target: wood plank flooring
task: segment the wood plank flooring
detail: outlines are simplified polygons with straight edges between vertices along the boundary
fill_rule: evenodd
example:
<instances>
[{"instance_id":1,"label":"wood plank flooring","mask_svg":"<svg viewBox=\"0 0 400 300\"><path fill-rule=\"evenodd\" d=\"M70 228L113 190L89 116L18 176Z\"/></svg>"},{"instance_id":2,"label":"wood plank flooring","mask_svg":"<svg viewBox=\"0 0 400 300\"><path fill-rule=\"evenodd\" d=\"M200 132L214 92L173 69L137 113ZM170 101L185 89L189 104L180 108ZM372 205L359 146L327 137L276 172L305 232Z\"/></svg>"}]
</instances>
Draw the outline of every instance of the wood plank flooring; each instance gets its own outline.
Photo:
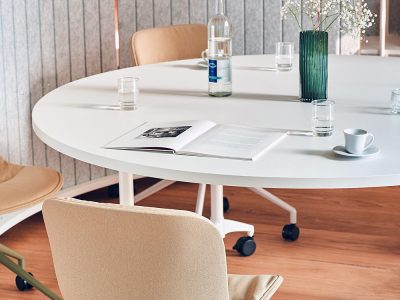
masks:
<instances>
[{"instance_id":1,"label":"wood plank flooring","mask_svg":"<svg viewBox=\"0 0 400 300\"><path fill-rule=\"evenodd\" d=\"M224 194L230 198L231 209L225 217L255 224L257 248L255 255L246 258L240 257L231 249L236 240L241 234L230 234L225 239L228 261L228 271L232 273L249 274L276 273L284 276L284 282L274 299L400 299L400 187L335 190L293 190L273 189L269 190L294 205L298 210L301 233L300 239L293 243L283 241L280 236L282 225L288 223L288 215L276 207L244 188L226 187ZM18 225L0 237L0 242L21 252L26 258L27 270L33 272L37 278L54 290L59 292L53 268L49 246L41 214L38 214ZM143 201L140 205L194 210L197 186L193 184L177 183L172 186ZM47 299L37 291L17 292L14 285L14 275L0 265L0 299ZM111 202L117 200L108 198L105 189L81 196L82 199ZM209 216L209 198L206 202L205 215Z\"/></svg>"}]
</instances>

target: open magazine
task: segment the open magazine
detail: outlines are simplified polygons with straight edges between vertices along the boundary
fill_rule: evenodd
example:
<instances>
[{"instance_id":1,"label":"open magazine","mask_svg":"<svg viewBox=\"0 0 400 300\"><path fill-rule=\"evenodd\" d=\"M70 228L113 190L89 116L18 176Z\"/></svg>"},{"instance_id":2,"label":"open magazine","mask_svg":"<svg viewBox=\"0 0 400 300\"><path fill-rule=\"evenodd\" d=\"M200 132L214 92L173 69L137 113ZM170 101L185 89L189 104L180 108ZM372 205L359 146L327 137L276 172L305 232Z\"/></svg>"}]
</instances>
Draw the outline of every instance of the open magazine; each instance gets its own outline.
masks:
<instances>
[{"instance_id":1,"label":"open magazine","mask_svg":"<svg viewBox=\"0 0 400 300\"><path fill-rule=\"evenodd\" d=\"M286 133L274 131L270 129L256 128L232 125L224 125L205 120L196 120L192 121L166 122L147 122L133 129L121 136L106 144L103 148L112 149L169 152L181 155L188 155L213 157L246 160L255 160L285 137Z\"/></svg>"}]
</instances>

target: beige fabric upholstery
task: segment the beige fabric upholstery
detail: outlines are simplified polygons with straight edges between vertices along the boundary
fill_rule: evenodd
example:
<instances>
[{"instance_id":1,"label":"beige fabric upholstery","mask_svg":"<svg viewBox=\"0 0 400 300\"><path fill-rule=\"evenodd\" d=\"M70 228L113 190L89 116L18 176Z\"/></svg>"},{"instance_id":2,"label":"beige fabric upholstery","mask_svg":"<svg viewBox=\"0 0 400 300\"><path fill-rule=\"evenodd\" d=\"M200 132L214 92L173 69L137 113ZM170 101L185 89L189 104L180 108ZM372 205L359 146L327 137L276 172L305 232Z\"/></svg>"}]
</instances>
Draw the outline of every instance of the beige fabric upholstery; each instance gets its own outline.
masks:
<instances>
[{"instance_id":1,"label":"beige fabric upholstery","mask_svg":"<svg viewBox=\"0 0 400 300\"><path fill-rule=\"evenodd\" d=\"M207 48L207 26L200 24L186 24L167 27L146 29L134 33L132 37L132 60L134 65L142 65L169 61L196 58L201 58L201 52Z\"/></svg>"},{"instance_id":2,"label":"beige fabric upholstery","mask_svg":"<svg viewBox=\"0 0 400 300\"><path fill-rule=\"evenodd\" d=\"M270 299L282 283L283 279L281 276L277 275L228 275L229 297L230 300L265 300Z\"/></svg>"},{"instance_id":3,"label":"beige fabric upholstery","mask_svg":"<svg viewBox=\"0 0 400 300\"><path fill-rule=\"evenodd\" d=\"M128 207L112 204L102 204L70 199L55 199L44 202L43 213L50 242L57 278L64 299L172 299L176 300L183 299L225 300L230 299L269 299L267 298L254 298L250 291L256 292L260 295L271 295L273 290L279 286L281 280L276 280L272 289L272 280L269 276L251 280L246 276L243 284L239 283L241 276L236 275L230 279L238 290L246 294L242 297L229 298L228 283L224 244L218 232L209 220L192 212L143 207ZM267 287L272 292L268 294L259 290L259 286ZM243 286L249 286L250 292Z\"/></svg>"},{"instance_id":4,"label":"beige fabric upholstery","mask_svg":"<svg viewBox=\"0 0 400 300\"><path fill-rule=\"evenodd\" d=\"M51 197L62 188L63 179L60 173L48 168L15 165L7 162L0 157L0 214L11 212L22 208L29 207L44 200L45 199Z\"/></svg>"}]
</instances>

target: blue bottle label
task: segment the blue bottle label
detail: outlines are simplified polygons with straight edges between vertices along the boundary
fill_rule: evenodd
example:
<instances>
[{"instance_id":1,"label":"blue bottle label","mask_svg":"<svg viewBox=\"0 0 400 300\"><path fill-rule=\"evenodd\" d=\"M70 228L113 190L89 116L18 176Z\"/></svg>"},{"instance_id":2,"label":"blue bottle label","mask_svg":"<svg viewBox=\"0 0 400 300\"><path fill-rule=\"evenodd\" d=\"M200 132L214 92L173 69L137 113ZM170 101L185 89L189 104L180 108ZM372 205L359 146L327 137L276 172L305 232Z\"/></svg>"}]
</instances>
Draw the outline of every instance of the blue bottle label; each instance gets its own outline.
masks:
<instances>
[{"instance_id":1,"label":"blue bottle label","mask_svg":"<svg viewBox=\"0 0 400 300\"><path fill-rule=\"evenodd\" d=\"M217 60L209 60L209 82L217 83Z\"/></svg>"}]
</instances>

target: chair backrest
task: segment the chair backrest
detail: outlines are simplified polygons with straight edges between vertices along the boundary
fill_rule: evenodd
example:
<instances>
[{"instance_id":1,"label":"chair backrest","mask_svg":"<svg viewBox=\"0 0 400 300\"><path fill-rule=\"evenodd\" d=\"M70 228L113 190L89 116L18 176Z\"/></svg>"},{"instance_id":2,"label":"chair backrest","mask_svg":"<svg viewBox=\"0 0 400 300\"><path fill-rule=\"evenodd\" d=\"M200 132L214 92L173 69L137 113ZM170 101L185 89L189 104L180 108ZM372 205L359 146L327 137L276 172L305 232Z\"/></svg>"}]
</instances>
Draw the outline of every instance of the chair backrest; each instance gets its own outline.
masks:
<instances>
[{"instance_id":1,"label":"chair backrest","mask_svg":"<svg viewBox=\"0 0 400 300\"><path fill-rule=\"evenodd\" d=\"M133 34L132 39L132 60L134 65L140 65L156 63L168 61L188 59L201 57L201 52L207 48L207 26L200 24L185 24L159 28L152 28L139 31Z\"/></svg>"},{"instance_id":2,"label":"chair backrest","mask_svg":"<svg viewBox=\"0 0 400 300\"><path fill-rule=\"evenodd\" d=\"M191 212L143 207L128 207L112 204L102 204L69 199L55 199L44 202L43 213L51 247L56 274L62 294L65 299L219 299L228 299L227 272L224 245L221 237L210 221Z\"/></svg>"}]
</instances>

